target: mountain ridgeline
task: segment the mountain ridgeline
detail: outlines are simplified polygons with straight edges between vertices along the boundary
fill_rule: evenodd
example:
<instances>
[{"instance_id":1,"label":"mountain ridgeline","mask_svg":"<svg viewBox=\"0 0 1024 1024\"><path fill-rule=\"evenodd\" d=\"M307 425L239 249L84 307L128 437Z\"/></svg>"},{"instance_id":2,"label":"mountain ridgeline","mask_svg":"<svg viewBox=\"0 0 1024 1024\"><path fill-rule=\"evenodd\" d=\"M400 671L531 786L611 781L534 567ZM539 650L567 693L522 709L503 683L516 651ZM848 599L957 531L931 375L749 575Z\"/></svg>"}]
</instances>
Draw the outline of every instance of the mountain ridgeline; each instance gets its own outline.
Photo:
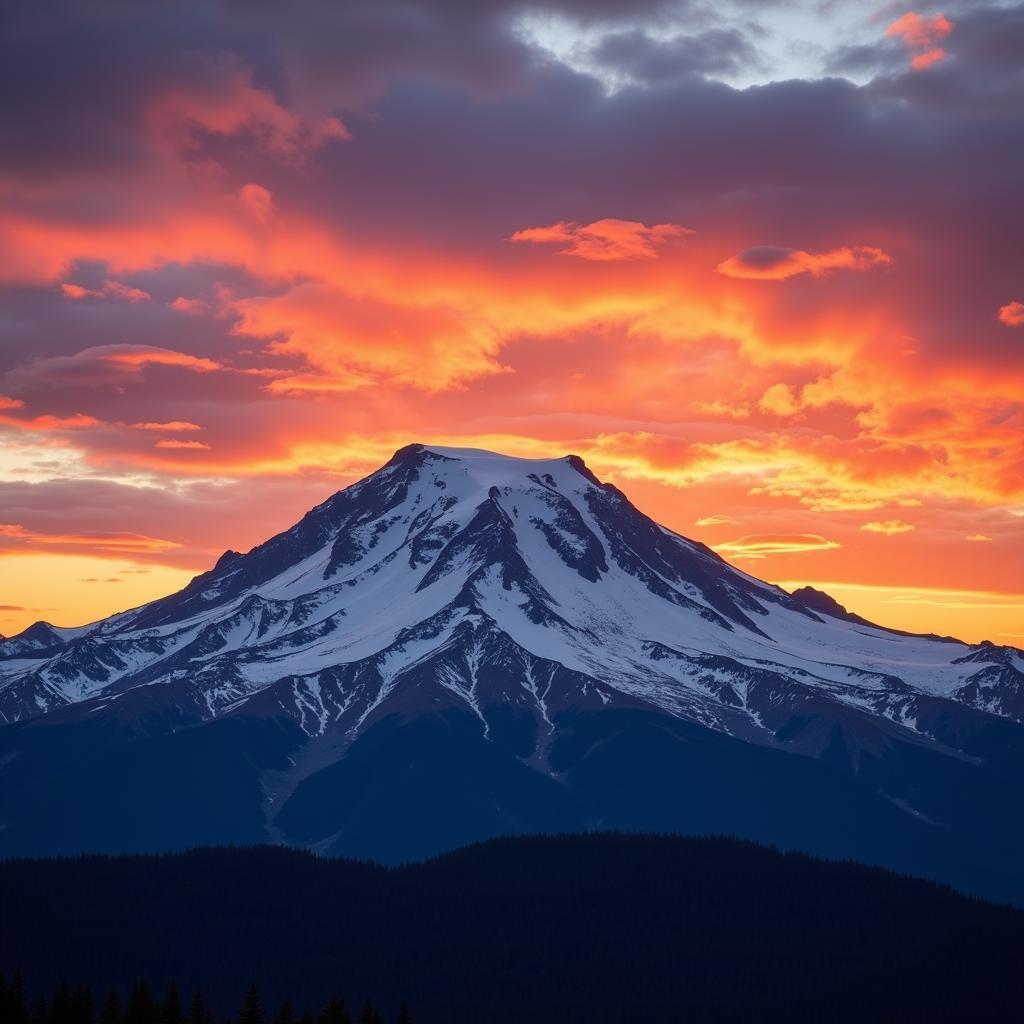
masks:
<instances>
[{"instance_id":1,"label":"mountain ridgeline","mask_svg":"<svg viewBox=\"0 0 1024 1024\"><path fill-rule=\"evenodd\" d=\"M853 858L945 881L978 894L1024 904L1024 655L1014 648L901 633L861 620L818 592L787 593L735 569L705 547L656 524L576 458L525 461L480 451L410 445L375 473L316 506L295 526L245 554L230 552L180 592L83 628L36 625L0 646L0 855L178 850L202 844L282 842L326 853L401 863L495 835L608 829L734 835L833 857Z\"/></svg>"}]
</instances>

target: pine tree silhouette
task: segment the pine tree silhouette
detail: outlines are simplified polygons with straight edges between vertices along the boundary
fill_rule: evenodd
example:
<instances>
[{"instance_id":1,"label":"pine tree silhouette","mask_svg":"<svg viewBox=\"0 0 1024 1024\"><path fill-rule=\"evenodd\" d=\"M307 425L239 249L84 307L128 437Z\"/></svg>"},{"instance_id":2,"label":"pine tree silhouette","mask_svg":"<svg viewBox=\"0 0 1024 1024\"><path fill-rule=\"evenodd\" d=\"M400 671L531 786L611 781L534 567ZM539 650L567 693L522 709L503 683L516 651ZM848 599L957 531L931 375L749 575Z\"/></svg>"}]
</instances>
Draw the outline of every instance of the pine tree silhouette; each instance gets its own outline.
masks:
<instances>
[{"instance_id":1,"label":"pine tree silhouette","mask_svg":"<svg viewBox=\"0 0 1024 1024\"><path fill-rule=\"evenodd\" d=\"M368 997L364 1002L360 1015L359 1024L383 1024L382 1017L373 1006Z\"/></svg>"},{"instance_id":2,"label":"pine tree silhouette","mask_svg":"<svg viewBox=\"0 0 1024 1024\"><path fill-rule=\"evenodd\" d=\"M49 1004L45 997L40 997L34 1007L31 1019L32 1024L50 1024L50 1019Z\"/></svg>"},{"instance_id":3,"label":"pine tree silhouette","mask_svg":"<svg viewBox=\"0 0 1024 1024\"><path fill-rule=\"evenodd\" d=\"M28 1024L29 1014L20 974L16 975L12 984L8 984L4 976L0 973L0 1019L11 1024Z\"/></svg>"},{"instance_id":4,"label":"pine tree silhouette","mask_svg":"<svg viewBox=\"0 0 1024 1024\"><path fill-rule=\"evenodd\" d=\"M277 1012L273 1018L273 1024L297 1024L297 1018L294 1010L289 1000L285 999L282 1003Z\"/></svg>"},{"instance_id":5,"label":"pine tree silhouette","mask_svg":"<svg viewBox=\"0 0 1024 1024\"><path fill-rule=\"evenodd\" d=\"M406 1004L403 1002L400 1006L397 1020L397 1024L411 1024L411 1018Z\"/></svg>"},{"instance_id":6,"label":"pine tree silhouette","mask_svg":"<svg viewBox=\"0 0 1024 1024\"><path fill-rule=\"evenodd\" d=\"M91 990L83 985L78 985L71 995L69 1003L69 1018L70 1024L94 1024L95 1019L93 998Z\"/></svg>"},{"instance_id":7,"label":"pine tree silhouette","mask_svg":"<svg viewBox=\"0 0 1024 1024\"><path fill-rule=\"evenodd\" d=\"M104 1006L99 1019L100 1024L121 1024L121 1008L119 999L115 989L111 988L108 993Z\"/></svg>"},{"instance_id":8,"label":"pine tree silhouette","mask_svg":"<svg viewBox=\"0 0 1024 1024\"><path fill-rule=\"evenodd\" d=\"M152 991L147 982L143 979L136 984L129 998L122 1018L123 1024L153 1024L157 1019L157 1007Z\"/></svg>"},{"instance_id":9,"label":"pine tree silhouette","mask_svg":"<svg viewBox=\"0 0 1024 1024\"><path fill-rule=\"evenodd\" d=\"M257 986L253 982L249 987L246 993L238 1020L238 1024L266 1024L258 992Z\"/></svg>"},{"instance_id":10,"label":"pine tree silhouette","mask_svg":"<svg viewBox=\"0 0 1024 1024\"><path fill-rule=\"evenodd\" d=\"M319 1015L318 1024L351 1024L351 1019L343 1001L335 997L328 1002Z\"/></svg>"},{"instance_id":11,"label":"pine tree silhouette","mask_svg":"<svg viewBox=\"0 0 1024 1024\"><path fill-rule=\"evenodd\" d=\"M194 994L190 1004L190 1008L188 1018L188 1024L204 1024L207 1011L204 1002L201 991L197 990Z\"/></svg>"},{"instance_id":12,"label":"pine tree silhouette","mask_svg":"<svg viewBox=\"0 0 1024 1024\"><path fill-rule=\"evenodd\" d=\"M160 1024L185 1024L185 1019L177 986L172 981L160 1005L159 1012Z\"/></svg>"},{"instance_id":13,"label":"pine tree silhouette","mask_svg":"<svg viewBox=\"0 0 1024 1024\"><path fill-rule=\"evenodd\" d=\"M71 991L67 981L63 979L54 992L49 1011L49 1024L74 1024L71 1008Z\"/></svg>"}]
</instances>

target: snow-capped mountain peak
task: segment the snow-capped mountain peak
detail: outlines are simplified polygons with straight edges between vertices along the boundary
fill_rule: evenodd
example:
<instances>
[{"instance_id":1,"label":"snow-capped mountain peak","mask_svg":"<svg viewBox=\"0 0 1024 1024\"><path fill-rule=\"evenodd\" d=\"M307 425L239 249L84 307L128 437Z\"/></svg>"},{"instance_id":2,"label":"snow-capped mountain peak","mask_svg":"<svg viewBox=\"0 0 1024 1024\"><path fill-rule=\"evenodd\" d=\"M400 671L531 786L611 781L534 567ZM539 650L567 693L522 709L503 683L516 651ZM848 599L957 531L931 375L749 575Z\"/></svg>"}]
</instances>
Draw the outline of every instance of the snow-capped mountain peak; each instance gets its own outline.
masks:
<instances>
[{"instance_id":1,"label":"snow-capped mountain peak","mask_svg":"<svg viewBox=\"0 0 1024 1024\"><path fill-rule=\"evenodd\" d=\"M410 444L369 477L331 496L289 529L244 554L230 551L178 593L80 628L36 624L0 649L0 854L167 848L214 842L290 841L333 852L402 860L494 834L602 827L732 833L831 855L863 857L1024 901L1015 873L1024 857L1021 719L1024 714L1024 656L1014 648L898 633L867 622L814 590L788 594L729 565L708 548L656 524L573 456L541 460L509 458L490 452Z\"/></svg>"},{"instance_id":2,"label":"snow-capped mountain peak","mask_svg":"<svg viewBox=\"0 0 1024 1024\"><path fill-rule=\"evenodd\" d=\"M1022 657L1008 648L975 648L953 641L900 635L834 610L825 600L797 599L730 566L708 548L665 529L640 513L616 487L600 482L578 457L519 459L481 450L409 445L373 475L331 496L290 529L243 555L229 551L181 592L83 629L62 631L41 623L0 645L0 713L12 721L79 702L121 700L139 689L170 694L200 716L219 717L249 703L277 703L307 730L355 736L378 716L407 708L455 701L474 711L486 732L488 705L528 706L542 720L561 707L619 704L651 707L747 738L769 739L772 708L807 695L871 710L909 727L908 703L927 696L963 701L999 714L1019 715Z\"/></svg>"}]
</instances>

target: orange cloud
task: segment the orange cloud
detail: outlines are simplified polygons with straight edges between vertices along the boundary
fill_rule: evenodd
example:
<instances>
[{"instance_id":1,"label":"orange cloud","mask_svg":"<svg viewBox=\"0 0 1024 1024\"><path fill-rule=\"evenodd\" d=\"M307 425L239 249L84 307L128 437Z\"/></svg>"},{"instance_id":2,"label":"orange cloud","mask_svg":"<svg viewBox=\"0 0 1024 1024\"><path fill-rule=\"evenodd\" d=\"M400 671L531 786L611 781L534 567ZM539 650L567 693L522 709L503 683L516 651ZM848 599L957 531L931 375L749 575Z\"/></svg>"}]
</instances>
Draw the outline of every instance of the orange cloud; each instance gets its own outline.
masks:
<instances>
[{"instance_id":1,"label":"orange cloud","mask_svg":"<svg viewBox=\"0 0 1024 1024\"><path fill-rule=\"evenodd\" d=\"M0 523L0 554L26 546L40 549L87 548L97 553L104 552L112 554L147 553L157 553L180 547L176 542L134 533L122 532L102 532L74 534L49 534L28 529L20 524Z\"/></svg>"},{"instance_id":2,"label":"orange cloud","mask_svg":"<svg viewBox=\"0 0 1024 1024\"><path fill-rule=\"evenodd\" d=\"M760 409L778 416L785 417L792 416L800 411L801 405L798 397L791 386L783 383L777 383L765 391L758 403Z\"/></svg>"},{"instance_id":3,"label":"orange cloud","mask_svg":"<svg viewBox=\"0 0 1024 1024\"><path fill-rule=\"evenodd\" d=\"M998 319L1004 324L1011 327L1024 325L1024 302L1013 301L1001 307L998 314Z\"/></svg>"},{"instance_id":4,"label":"orange cloud","mask_svg":"<svg viewBox=\"0 0 1024 1024\"><path fill-rule=\"evenodd\" d=\"M867 522L859 528L863 531L891 535L910 532L916 529L913 525L897 519L887 519L889 520Z\"/></svg>"},{"instance_id":5,"label":"orange cloud","mask_svg":"<svg viewBox=\"0 0 1024 1024\"><path fill-rule=\"evenodd\" d=\"M717 271L729 277L759 280L782 280L805 273L817 278L832 271L842 269L860 272L866 271L874 267L891 265L892 258L879 248L867 246L843 247L821 253L810 253L806 251L766 245L760 245L749 248L717 265Z\"/></svg>"},{"instance_id":6,"label":"orange cloud","mask_svg":"<svg viewBox=\"0 0 1024 1024\"><path fill-rule=\"evenodd\" d=\"M0 413L0 424L21 430L32 431L52 431L75 430L100 426L102 421L92 416L80 413L64 416L58 416L47 414L43 414L32 417L18 417Z\"/></svg>"},{"instance_id":7,"label":"orange cloud","mask_svg":"<svg viewBox=\"0 0 1024 1024\"><path fill-rule=\"evenodd\" d=\"M734 420L744 420L749 418L751 414L750 407L742 403L730 402L716 399L711 401L703 401L695 403L693 407L695 412L712 416L719 416Z\"/></svg>"},{"instance_id":8,"label":"orange cloud","mask_svg":"<svg viewBox=\"0 0 1024 1024\"><path fill-rule=\"evenodd\" d=\"M209 450L211 446L207 443L195 440L161 439L154 443L154 447L159 449L182 450Z\"/></svg>"},{"instance_id":9,"label":"orange cloud","mask_svg":"<svg viewBox=\"0 0 1024 1024\"><path fill-rule=\"evenodd\" d=\"M267 350L277 355L300 355L314 372L305 371L271 380L266 389L275 394L322 393L354 390L376 382L390 381L427 390L454 386L466 380L502 371L495 358L502 342L499 333L469 310L457 310L444 305L404 305L368 298L357 299L341 290L306 282L282 295L240 300L233 304L238 317L235 333L270 339ZM407 302L415 302L415 296L406 296Z\"/></svg>"},{"instance_id":10,"label":"orange cloud","mask_svg":"<svg viewBox=\"0 0 1024 1024\"><path fill-rule=\"evenodd\" d=\"M144 345L108 345L84 350L79 355L84 356L89 355L118 365L137 369L149 365L173 366L200 372L208 372L222 368L220 363L208 358L193 356L179 351Z\"/></svg>"},{"instance_id":11,"label":"orange cloud","mask_svg":"<svg viewBox=\"0 0 1024 1024\"><path fill-rule=\"evenodd\" d=\"M199 425L188 421L177 421L155 422L141 422L130 424L133 429L158 432L191 432L198 431L202 429Z\"/></svg>"},{"instance_id":12,"label":"orange cloud","mask_svg":"<svg viewBox=\"0 0 1024 1024\"><path fill-rule=\"evenodd\" d=\"M619 261L657 258L657 249L668 242L695 233L690 229L671 223L657 224L649 227L639 222L607 218L583 226L572 222L559 222L552 225L519 230L511 236L510 241L537 244L556 244L564 246L555 253L595 261Z\"/></svg>"},{"instance_id":13,"label":"orange cloud","mask_svg":"<svg viewBox=\"0 0 1024 1024\"><path fill-rule=\"evenodd\" d=\"M840 548L840 543L817 534L778 534L776 535L752 535L714 546L716 551L731 557L747 559L761 559L773 555L828 551Z\"/></svg>"},{"instance_id":14,"label":"orange cloud","mask_svg":"<svg viewBox=\"0 0 1024 1024\"><path fill-rule=\"evenodd\" d=\"M694 525L700 527L711 527L723 525L738 525L739 521L736 519L727 515L715 514L716 515L706 516L695 520Z\"/></svg>"},{"instance_id":15,"label":"orange cloud","mask_svg":"<svg viewBox=\"0 0 1024 1024\"><path fill-rule=\"evenodd\" d=\"M992 542L992 537L982 534L974 534L965 537L965 540L972 542Z\"/></svg>"},{"instance_id":16,"label":"orange cloud","mask_svg":"<svg viewBox=\"0 0 1024 1024\"><path fill-rule=\"evenodd\" d=\"M954 24L941 13L930 17L920 15L914 12L908 12L890 24L885 33L886 37L902 39L912 55L911 65L914 70L923 70L946 56L945 50L936 44L952 32Z\"/></svg>"},{"instance_id":17,"label":"orange cloud","mask_svg":"<svg viewBox=\"0 0 1024 1024\"><path fill-rule=\"evenodd\" d=\"M942 448L861 436L845 438L803 431L715 442L692 442L644 431L603 434L576 446L579 453L600 470L632 480L649 480L675 487L687 487L712 481L744 483L750 496L764 496L798 504L817 512L871 510L891 504L916 508L923 496L947 499L951 496L985 505L999 505L1024 496L1024 484L1018 463L1020 449L1009 448L1003 464L985 462L972 444Z\"/></svg>"}]
</instances>

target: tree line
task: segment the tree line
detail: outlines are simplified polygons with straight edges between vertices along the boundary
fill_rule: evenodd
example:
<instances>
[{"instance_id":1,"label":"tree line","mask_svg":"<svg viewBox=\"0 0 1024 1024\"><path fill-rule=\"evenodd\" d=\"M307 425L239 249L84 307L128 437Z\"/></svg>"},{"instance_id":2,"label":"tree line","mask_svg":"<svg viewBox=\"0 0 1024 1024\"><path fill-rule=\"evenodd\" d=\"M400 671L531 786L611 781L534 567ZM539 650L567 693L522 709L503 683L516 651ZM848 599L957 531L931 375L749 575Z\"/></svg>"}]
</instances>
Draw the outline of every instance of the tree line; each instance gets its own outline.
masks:
<instances>
[{"instance_id":1,"label":"tree line","mask_svg":"<svg viewBox=\"0 0 1024 1024\"><path fill-rule=\"evenodd\" d=\"M828 1019L829 1023L890 1020L1018 1021L1024 1001L1024 912L964 897L940 886L853 863L818 860L730 839L605 834L502 839L393 869L278 847L197 850L180 854L0 861L0 967L10 983L20 971L33 1013L41 992L59 1024L73 993L56 994L61 979L93 986L93 1018L102 1024L110 985L122 1000L110 1024L148 1024L153 1015L144 995L131 999L137 978L148 978L158 1006L175 980L182 997L176 1002L189 1024L238 1020L247 986L257 980L264 1024L301 1022L308 1007L315 1021L334 994L346 1000L352 1024L363 1024L362 1003L368 993L387 1024L396 1024L399 1000L407 1000L418 1024L522 1024L621 1024L625 1020L761 1022ZM7 1012L0 1023L25 1024L25 1016ZM193 989L203 998L191 1019Z\"/></svg>"},{"instance_id":2,"label":"tree line","mask_svg":"<svg viewBox=\"0 0 1024 1024\"><path fill-rule=\"evenodd\" d=\"M0 1023L5 1024L389 1024L381 1013L368 998L357 1013L351 1013L342 999L332 996L316 1014L307 1008L300 1011L287 998L273 1012L265 1009L257 985L251 984L240 1001L238 1012L232 1016L219 1015L209 1008L201 991L195 991L189 999L183 999L178 986L172 983L161 996L156 994L145 980L138 981L123 1000L116 988L110 988L100 1000L90 987L62 982L52 992L32 998L26 991L19 974L9 980L0 972ZM399 1009L395 1024L411 1024L411 1018L404 1004Z\"/></svg>"}]
</instances>

